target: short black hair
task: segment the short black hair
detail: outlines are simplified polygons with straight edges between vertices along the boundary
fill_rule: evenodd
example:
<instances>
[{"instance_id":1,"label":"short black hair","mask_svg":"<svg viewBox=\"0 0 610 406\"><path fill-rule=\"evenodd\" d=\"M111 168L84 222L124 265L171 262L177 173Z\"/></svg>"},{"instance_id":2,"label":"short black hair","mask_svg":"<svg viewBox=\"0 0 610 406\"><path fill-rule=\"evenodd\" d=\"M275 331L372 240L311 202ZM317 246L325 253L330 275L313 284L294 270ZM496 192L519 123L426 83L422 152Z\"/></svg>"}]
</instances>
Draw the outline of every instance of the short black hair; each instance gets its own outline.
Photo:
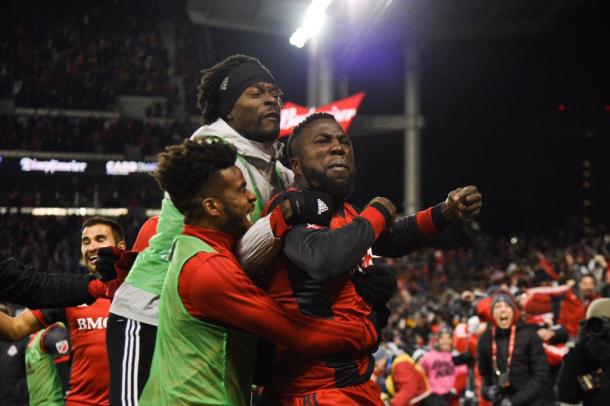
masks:
<instances>
[{"instance_id":1,"label":"short black hair","mask_svg":"<svg viewBox=\"0 0 610 406\"><path fill-rule=\"evenodd\" d=\"M336 121L336 118L332 114L325 112L317 112L312 114L307 117L296 126L293 130L289 138L287 143L287 147L288 159L295 157L295 151L294 149L295 141L299 135L300 136L304 129L312 123L318 120L325 119L330 119Z\"/></svg>"},{"instance_id":2,"label":"short black hair","mask_svg":"<svg viewBox=\"0 0 610 406\"><path fill-rule=\"evenodd\" d=\"M162 190L168 192L175 206L185 217L188 223L192 223L200 218L202 213L201 198L207 194L211 194L214 188L218 186L218 176L214 176L218 171L234 166L237 156L236 149L230 144L217 137L205 137L196 141L186 140L180 144L166 147L164 152L160 153L158 157L159 164L157 169L153 175Z\"/></svg>"},{"instance_id":3,"label":"short black hair","mask_svg":"<svg viewBox=\"0 0 610 406\"><path fill-rule=\"evenodd\" d=\"M256 62L263 66L258 59L242 54L237 54L228 57L211 67L202 71L202 76L198 87L197 100L198 107L201 111L201 123L204 125L209 124L217 120L221 115L219 109L219 92L220 86L225 77L227 77L232 70L241 65L248 62Z\"/></svg>"},{"instance_id":4,"label":"short black hair","mask_svg":"<svg viewBox=\"0 0 610 406\"><path fill-rule=\"evenodd\" d=\"M125 240L125 234L122 226L118 222L108 218L99 216L95 216L87 218L83 222L81 228L81 234L85 228L99 224L102 224L110 227L112 231L114 240L117 244Z\"/></svg>"}]
</instances>

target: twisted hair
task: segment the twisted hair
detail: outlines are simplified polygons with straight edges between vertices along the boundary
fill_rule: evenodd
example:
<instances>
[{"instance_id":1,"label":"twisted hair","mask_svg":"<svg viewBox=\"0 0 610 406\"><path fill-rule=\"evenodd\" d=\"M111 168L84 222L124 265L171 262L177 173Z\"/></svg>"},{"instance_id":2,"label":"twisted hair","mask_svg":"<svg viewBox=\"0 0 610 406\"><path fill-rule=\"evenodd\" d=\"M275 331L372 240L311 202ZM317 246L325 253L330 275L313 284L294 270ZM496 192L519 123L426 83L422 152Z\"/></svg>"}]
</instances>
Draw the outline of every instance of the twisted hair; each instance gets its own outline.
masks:
<instances>
[{"instance_id":1,"label":"twisted hair","mask_svg":"<svg viewBox=\"0 0 610 406\"><path fill-rule=\"evenodd\" d=\"M287 149L288 156L289 160L295 156L294 145L298 136L300 136L303 130L309 125L313 122L322 119L326 119L337 120L332 114L325 112L317 112L312 114L307 117L296 126L293 130L288 140L286 149Z\"/></svg>"},{"instance_id":2,"label":"twisted hair","mask_svg":"<svg viewBox=\"0 0 610 406\"><path fill-rule=\"evenodd\" d=\"M210 124L218 119L220 115L218 103L219 89L222 82L229 74L233 69L247 62L255 62L260 63L258 59L241 54L237 54L228 57L210 68L203 70L199 86L198 85L197 102L198 106L201 111L201 119L202 125Z\"/></svg>"},{"instance_id":3,"label":"twisted hair","mask_svg":"<svg viewBox=\"0 0 610 406\"><path fill-rule=\"evenodd\" d=\"M187 222L191 223L199 219L202 215L201 200L206 196L212 195L220 184L217 172L234 165L237 155L235 148L231 145L216 137L206 137L197 141L186 140L180 144L166 147L164 152L160 153L158 157L159 164L157 169L153 175L162 190L168 192L175 206L185 217Z\"/></svg>"}]
</instances>

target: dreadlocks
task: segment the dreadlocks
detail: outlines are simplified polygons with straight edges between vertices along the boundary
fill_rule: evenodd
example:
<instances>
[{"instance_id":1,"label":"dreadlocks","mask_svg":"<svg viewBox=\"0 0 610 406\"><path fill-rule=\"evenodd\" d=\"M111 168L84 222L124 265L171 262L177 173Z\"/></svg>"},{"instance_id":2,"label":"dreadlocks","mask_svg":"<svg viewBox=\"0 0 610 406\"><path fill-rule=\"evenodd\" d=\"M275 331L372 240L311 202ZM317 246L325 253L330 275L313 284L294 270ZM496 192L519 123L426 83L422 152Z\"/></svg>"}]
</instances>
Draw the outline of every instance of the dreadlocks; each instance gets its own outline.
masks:
<instances>
[{"instance_id":1,"label":"dreadlocks","mask_svg":"<svg viewBox=\"0 0 610 406\"><path fill-rule=\"evenodd\" d=\"M202 125L210 124L218 119L221 115L219 109L219 90L223 80L227 77L232 70L241 65L247 62L254 62L261 63L255 58L240 54L230 56L208 69L202 70L202 77L198 89L197 102L201 112L201 117Z\"/></svg>"}]
</instances>

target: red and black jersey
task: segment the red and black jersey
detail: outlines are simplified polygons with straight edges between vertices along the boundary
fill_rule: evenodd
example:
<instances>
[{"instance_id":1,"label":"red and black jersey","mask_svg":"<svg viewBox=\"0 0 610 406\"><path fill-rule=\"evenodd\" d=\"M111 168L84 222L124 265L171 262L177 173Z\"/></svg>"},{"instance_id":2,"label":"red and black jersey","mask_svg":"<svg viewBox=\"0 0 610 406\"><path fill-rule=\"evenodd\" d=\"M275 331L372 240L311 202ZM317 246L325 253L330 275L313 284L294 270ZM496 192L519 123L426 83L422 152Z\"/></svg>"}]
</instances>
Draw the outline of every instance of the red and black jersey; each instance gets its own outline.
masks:
<instances>
[{"instance_id":1,"label":"red and black jersey","mask_svg":"<svg viewBox=\"0 0 610 406\"><path fill-rule=\"evenodd\" d=\"M108 359L106 349L106 328L110 305L110 301L106 299L98 299L90 305L85 304L73 307L33 310L33 314L45 327L59 321L64 323L69 333L71 346L70 352L71 368L69 388L66 399L66 406L95 405L109 405L109 385L110 381Z\"/></svg>"},{"instance_id":2,"label":"red and black jersey","mask_svg":"<svg viewBox=\"0 0 610 406\"><path fill-rule=\"evenodd\" d=\"M263 286L276 301L293 311L327 319L344 320L354 320L369 317L372 309L357 293L351 279L355 269L372 265L372 253L387 256L401 256L413 251L445 225L442 221L434 221L434 216L441 215L439 206L399 220L389 228L385 227L386 218L380 210L369 206L361 213L347 203L334 214L329 228L313 225L296 225L285 235L283 252L264 276ZM323 389L348 387L361 384L369 380L374 364L371 355L367 353L340 353L322 357L305 357L280 346L277 350L277 357L272 379L268 387L273 393L270 397L297 396Z\"/></svg>"}]
</instances>

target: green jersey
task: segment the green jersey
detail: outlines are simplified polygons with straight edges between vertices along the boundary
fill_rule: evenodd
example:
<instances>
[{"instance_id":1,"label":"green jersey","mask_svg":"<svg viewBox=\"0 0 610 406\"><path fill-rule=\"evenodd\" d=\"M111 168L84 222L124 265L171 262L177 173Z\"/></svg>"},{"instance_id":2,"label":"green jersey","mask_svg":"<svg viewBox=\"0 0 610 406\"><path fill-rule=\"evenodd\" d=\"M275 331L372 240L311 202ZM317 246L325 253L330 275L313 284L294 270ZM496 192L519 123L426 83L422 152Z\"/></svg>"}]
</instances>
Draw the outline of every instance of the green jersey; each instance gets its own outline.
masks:
<instances>
[{"instance_id":1,"label":"green jersey","mask_svg":"<svg viewBox=\"0 0 610 406\"><path fill-rule=\"evenodd\" d=\"M30 406L62 406L65 404L64 399L64 389L58 372L54 363L54 355L66 354L68 350L68 344L66 339L54 343L53 354L43 348L42 338L48 329L43 329L34 334L29 343L26 350L25 357L28 393Z\"/></svg>"},{"instance_id":2,"label":"green jersey","mask_svg":"<svg viewBox=\"0 0 610 406\"><path fill-rule=\"evenodd\" d=\"M257 338L252 335L205 322L194 317L186 310L178 292L178 284L179 276L186 262L199 252L214 253L213 249L203 241L196 237L181 235L176 238L171 255L171 260L163 288L159 309L159 324L150 376L140 399L140 405L217 405L238 406L247 405L252 379L252 374L256 351Z\"/></svg>"}]
</instances>

